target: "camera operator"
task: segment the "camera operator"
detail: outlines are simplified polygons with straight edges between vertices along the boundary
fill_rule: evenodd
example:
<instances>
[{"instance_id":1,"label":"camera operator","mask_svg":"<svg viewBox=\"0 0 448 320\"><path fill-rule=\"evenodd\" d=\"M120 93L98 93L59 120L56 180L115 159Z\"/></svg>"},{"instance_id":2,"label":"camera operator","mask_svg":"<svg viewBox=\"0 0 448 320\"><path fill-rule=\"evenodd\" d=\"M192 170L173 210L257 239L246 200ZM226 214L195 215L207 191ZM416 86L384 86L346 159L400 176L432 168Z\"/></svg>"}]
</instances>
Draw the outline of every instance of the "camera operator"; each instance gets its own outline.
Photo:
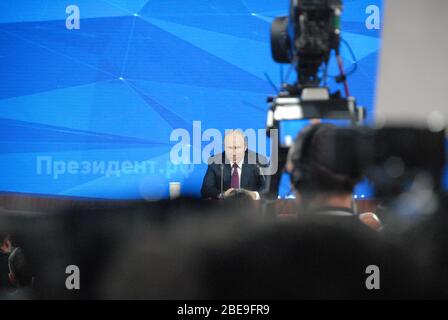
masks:
<instances>
[{"instance_id":1,"label":"camera operator","mask_svg":"<svg viewBox=\"0 0 448 320\"><path fill-rule=\"evenodd\" d=\"M321 123L308 126L299 134L294 144L289 151L287 167L290 171L292 184L296 193L296 197L302 212L328 216L355 217L372 229L377 231L381 229L381 223L374 213L357 214L353 198L354 187L362 178L362 174L348 164L344 162L345 169L338 170L337 165L341 165L337 154L342 154L344 150L335 151L332 141L332 137L337 129L334 125Z\"/></svg>"}]
</instances>

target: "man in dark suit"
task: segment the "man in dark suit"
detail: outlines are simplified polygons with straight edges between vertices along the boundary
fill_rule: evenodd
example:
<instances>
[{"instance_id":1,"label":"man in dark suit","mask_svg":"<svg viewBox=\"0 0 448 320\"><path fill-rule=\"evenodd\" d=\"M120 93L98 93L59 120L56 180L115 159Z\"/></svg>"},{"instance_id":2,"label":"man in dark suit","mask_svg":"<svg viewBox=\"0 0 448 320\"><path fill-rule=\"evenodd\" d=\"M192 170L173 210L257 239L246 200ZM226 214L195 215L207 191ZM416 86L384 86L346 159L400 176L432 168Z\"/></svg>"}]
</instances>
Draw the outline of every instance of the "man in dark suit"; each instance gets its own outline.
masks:
<instances>
[{"instance_id":1,"label":"man in dark suit","mask_svg":"<svg viewBox=\"0 0 448 320\"><path fill-rule=\"evenodd\" d=\"M265 178L262 173L260 167L257 163L257 159L260 160L259 156L254 152L248 150L247 143L242 132L238 130L232 130L226 134L224 141L224 146L225 152L216 155L209 159L209 165L202 184L201 193L203 198L210 198L214 199L222 197L236 189L244 189L249 191L254 200L260 199L260 192L264 189L265 183Z\"/></svg>"}]
</instances>

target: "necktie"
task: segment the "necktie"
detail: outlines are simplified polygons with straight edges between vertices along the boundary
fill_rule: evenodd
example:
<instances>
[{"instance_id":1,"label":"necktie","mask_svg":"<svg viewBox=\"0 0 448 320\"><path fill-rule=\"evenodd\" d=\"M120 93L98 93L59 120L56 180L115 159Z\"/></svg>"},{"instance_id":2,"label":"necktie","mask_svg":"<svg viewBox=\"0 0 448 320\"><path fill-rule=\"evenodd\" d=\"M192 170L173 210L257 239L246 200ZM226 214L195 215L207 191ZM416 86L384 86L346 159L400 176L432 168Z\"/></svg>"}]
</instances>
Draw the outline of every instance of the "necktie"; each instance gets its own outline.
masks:
<instances>
[{"instance_id":1,"label":"necktie","mask_svg":"<svg viewBox=\"0 0 448 320\"><path fill-rule=\"evenodd\" d=\"M240 189L239 182L238 166L235 162L232 167L233 168L233 172L231 178L231 188Z\"/></svg>"}]
</instances>

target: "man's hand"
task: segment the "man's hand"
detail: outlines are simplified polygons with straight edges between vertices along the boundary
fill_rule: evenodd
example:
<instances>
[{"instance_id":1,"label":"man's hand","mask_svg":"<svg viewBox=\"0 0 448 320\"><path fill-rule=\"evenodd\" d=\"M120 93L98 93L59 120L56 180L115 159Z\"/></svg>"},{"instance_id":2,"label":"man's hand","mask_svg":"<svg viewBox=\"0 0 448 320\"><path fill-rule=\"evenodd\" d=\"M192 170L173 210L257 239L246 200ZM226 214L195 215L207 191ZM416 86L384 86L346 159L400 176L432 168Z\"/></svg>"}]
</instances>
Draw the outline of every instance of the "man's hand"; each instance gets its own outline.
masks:
<instances>
[{"instance_id":1,"label":"man's hand","mask_svg":"<svg viewBox=\"0 0 448 320\"><path fill-rule=\"evenodd\" d=\"M236 189L233 188L230 188L224 192L223 196L225 197L229 196L232 191Z\"/></svg>"},{"instance_id":2,"label":"man's hand","mask_svg":"<svg viewBox=\"0 0 448 320\"><path fill-rule=\"evenodd\" d=\"M258 200L259 198L258 193L254 191L249 191L250 194L252 198L252 200Z\"/></svg>"},{"instance_id":3,"label":"man's hand","mask_svg":"<svg viewBox=\"0 0 448 320\"><path fill-rule=\"evenodd\" d=\"M12 245L10 240L7 237L0 245L0 252L7 254L11 253L12 249Z\"/></svg>"},{"instance_id":4,"label":"man's hand","mask_svg":"<svg viewBox=\"0 0 448 320\"><path fill-rule=\"evenodd\" d=\"M366 225L372 229L376 231L380 231L381 227L382 229L382 224L378 217L373 213L371 212L367 212L369 213L364 213L359 215L359 219Z\"/></svg>"},{"instance_id":5,"label":"man's hand","mask_svg":"<svg viewBox=\"0 0 448 320\"><path fill-rule=\"evenodd\" d=\"M242 189L240 190L244 190L251 196L252 200L258 200L259 198L259 197L258 193L254 191L250 191L245 189ZM224 192L223 197L226 198L229 196L232 191L237 190L234 188L229 188L228 190Z\"/></svg>"}]
</instances>

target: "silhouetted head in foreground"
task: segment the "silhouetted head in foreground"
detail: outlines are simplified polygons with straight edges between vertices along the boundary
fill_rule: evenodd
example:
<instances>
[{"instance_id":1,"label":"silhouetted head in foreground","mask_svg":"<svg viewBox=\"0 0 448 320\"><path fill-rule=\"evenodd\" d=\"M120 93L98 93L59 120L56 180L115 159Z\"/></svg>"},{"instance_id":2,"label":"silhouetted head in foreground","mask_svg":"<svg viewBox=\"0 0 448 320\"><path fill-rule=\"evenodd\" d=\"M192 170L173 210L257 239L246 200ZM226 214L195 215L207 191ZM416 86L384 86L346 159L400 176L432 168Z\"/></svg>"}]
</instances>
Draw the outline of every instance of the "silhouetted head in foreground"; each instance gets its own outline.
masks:
<instances>
[{"instance_id":1,"label":"silhouetted head in foreground","mask_svg":"<svg viewBox=\"0 0 448 320\"><path fill-rule=\"evenodd\" d=\"M287 166L290 170L292 184L296 192L297 198L301 206L310 210L314 210L327 207L352 208L353 191L356 184L361 180L362 176L360 172L355 172L350 168L346 170L338 157L343 154L344 150L337 150L334 145L333 140L337 127L330 124L319 123L306 127L298 136L288 155L288 164Z\"/></svg>"},{"instance_id":2,"label":"silhouetted head in foreground","mask_svg":"<svg viewBox=\"0 0 448 320\"><path fill-rule=\"evenodd\" d=\"M104 274L102 292L103 298L148 299L347 299L365 299L423 297L429 295L424 286L420 286L413 276L419 274L407 257L394 247L380 240L376 233L368 232L353 223L354 219L346 220L336 217L325 219L307 219L286 223L259 223L241 220L237 216L221 217L190 224L180 224L173 227L161 237L151 234L144 236L116 257L109 270ZM378 278L370 278L370 268L379 268ZM379 290L369 289L379 286Z\"/></svg>"}]
</instances>

